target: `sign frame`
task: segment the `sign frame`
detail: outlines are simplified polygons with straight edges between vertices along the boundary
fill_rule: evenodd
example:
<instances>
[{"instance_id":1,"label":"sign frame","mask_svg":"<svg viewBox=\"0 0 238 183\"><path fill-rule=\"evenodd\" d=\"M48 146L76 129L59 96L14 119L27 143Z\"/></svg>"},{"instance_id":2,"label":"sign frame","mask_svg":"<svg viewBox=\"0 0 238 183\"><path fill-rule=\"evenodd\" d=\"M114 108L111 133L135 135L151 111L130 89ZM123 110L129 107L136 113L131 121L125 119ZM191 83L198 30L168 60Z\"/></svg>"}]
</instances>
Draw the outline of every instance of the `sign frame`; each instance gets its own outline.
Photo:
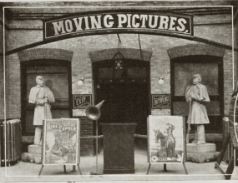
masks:
<instances>
[{"instance_id":1,"label":"sign frame","mask_svg":"<svg viewBox=\"0 0 238 183\"><path fill-rule=\"evenodd\" d=\"M151 94L151 109L170 109L171 107L171 95L169 94ZM168 97L168 102L166 105L164 104L165 105L161 104L156 104L155 100L157 100L155 99L160 97Z\"/></svg>"},{"instance_id":2,"label":"sign frame","mask_svg":"<svg viewBox=\"0 0 238 183\"><path fill-rule=\"evenodd\" d=\"M72 99L73 104L72 105L73 109L85 109L89 106L92 105L92 94L73 94ZM75 104L75 100L77 97L81 97L80 98L84 97L88 97L89 99L89 104L86 106L80 105L76 106Z\"/></svg>"},{"instance_id":3,"label":"sign frame","mask_svg":"<svg viewBox=\"0 0 238 183\"><path fill-rule=\"evenodd\" d=\"M77 118L56 118L54 119L48 119L44 120L43 134L42 145L42 169L44 165L45 166L60 165L66 166L67 165L78 166L79 168L80 158L80 149L79 151L80 143L80 120ZM46 147L46 143L47 127L47 123L49 123L53 121L60 121L58 120L62 121L67 120L74 121L76 128L75 133L76 131L76 145L75 154L76 154L75 158L76 158L74 163L63 163L65 162L59 163L46 163L45 161Z\"/></svg>"},{"instance_id":4,"label":"sign frame","mask_svg":"<svg viewBox=\"0 0 238 183\"><path fill-rule=\"evenodd\" d=\"M43 20L43 41L54 40L59 40L73 37L90 35L103 34L127 33L132 33L153 34L176 35L181 35L186 37L190 37L194 36L193 20L193 16L180 13L167 12L151 10L129 9L122 9L118 10L112 10L90 11L78 13L73 13L69 15L62 16L60 17ZM187 23L188 33L187 30L184 32L176 30L148 28L142 27L143 28L132 27L134 28L128 27L106 27L106 29L103 25L100 29L95 28L91 29L86 29L82 31L82 27L79 32L75 27L73 19L81 17L99 16L111 15L120 14L124 14L131 14L132 17L134 14L139 15L143 14L160 16L164 16L182 18L183 18L189 21ZM68 32L63 29L63 34L51 35L52 29L56 29L54 25L53 27L47 24L54 23L57 21L67 21L66 25L70 22L68 20L72 21L73 23L70 27L72 32ZM62 26L62 22L57 24L57 29L61 29L58 25ZM105 20L101 20L101 22L105 22ZM72 31L72 29L76 29L76 31ZM120 20L115 20L116 23ZM107 20L113 20L111 19L107 19Z\"/></svg>"},{"instance_id":5,"label":"sign frame","mask_svg":"<svg viewBox=\"0 0 238 183\"><path fill-rule=\"evenodd\" d=\"M187 151L186 150L186 138L185 121L185 117L183 116L172 116L166 115L162 116L156 115L149 115L147 119L147 144L148 148L147 153L147 161L149 165L147 171L147 173L148 175L151 167L151 165L158 164L163 164L164 166L164 170L167 171L166 168L166 164L179 164L183 165L184 169L186 174L188 174L188 172L185 164ZM149 118L153 116L155 116L159 118L168 117L180 117L182 120L182 126L183 130L182 132L183 140L182 138L183 145L183 149L181 161L164 161L152 162L150 156L151 152L150 147L151 147L150 138L150 125ZM158 122L159 124L159 121Z\"/></svg>"}]
</instances>

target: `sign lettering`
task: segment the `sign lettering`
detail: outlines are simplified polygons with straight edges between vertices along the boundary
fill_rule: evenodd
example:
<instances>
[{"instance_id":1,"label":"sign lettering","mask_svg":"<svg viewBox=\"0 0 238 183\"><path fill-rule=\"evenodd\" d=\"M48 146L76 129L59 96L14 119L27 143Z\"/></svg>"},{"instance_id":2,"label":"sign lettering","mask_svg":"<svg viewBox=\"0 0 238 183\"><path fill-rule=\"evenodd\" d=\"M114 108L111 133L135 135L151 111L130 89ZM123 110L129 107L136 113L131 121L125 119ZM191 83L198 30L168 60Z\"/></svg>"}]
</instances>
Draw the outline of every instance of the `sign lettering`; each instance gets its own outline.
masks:
<instances>
[{"instance_id":1,"label":"sign lettering","mask_svg":"<svg viewBox=\"0 0 238 183\"><path fill-rule=\"evenodd\" d=\"M45 28L44 31L44 38L47 39L55 38L65 36L70 36L74 35L99 33L122 32L149 32L154 33L163 32L179 34L191 35L193 34L192 21L192 17L187 15L168 14L164 13L154 12L149 12L143 13L138 11L138 13L130 12L129 11L122 12L112 12L104 13L106 12L96 13L92 14L90 11L87 15L81 14L75 15L63 18L59 18L52 20L46 20L44 23Z\"/></svg>"}]
</instances>

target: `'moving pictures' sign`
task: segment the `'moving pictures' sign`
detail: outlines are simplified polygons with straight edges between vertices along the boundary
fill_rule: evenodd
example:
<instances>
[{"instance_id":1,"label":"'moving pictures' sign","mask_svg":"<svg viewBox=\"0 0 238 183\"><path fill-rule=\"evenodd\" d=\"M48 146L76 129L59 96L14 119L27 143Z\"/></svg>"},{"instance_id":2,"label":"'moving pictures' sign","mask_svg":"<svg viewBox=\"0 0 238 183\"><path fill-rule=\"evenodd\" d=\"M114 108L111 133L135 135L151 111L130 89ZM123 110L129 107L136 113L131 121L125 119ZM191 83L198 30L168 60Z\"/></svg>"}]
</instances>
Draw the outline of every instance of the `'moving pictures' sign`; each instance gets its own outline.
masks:
<instances>
[{"instance_id":1,"label":"'moving pictures' sign","mask_svg":"<svg viewBox=\"0 0 238 183\"><path fill-rule=\"evenodd\" d=\"M192 16L186 15L174 14L158 12L144 11L126 10L128 11L119 11L90 12L84 13L71 15L66 17L48 20L44 21L44 39L60 38L80 35L101 34L111 33L113 32L118 33L125 32L123 33L132 32L142 33L144 32L153 34L160 33L176 34L193 35L193 25Z\"/></svg>"}]
</instances>

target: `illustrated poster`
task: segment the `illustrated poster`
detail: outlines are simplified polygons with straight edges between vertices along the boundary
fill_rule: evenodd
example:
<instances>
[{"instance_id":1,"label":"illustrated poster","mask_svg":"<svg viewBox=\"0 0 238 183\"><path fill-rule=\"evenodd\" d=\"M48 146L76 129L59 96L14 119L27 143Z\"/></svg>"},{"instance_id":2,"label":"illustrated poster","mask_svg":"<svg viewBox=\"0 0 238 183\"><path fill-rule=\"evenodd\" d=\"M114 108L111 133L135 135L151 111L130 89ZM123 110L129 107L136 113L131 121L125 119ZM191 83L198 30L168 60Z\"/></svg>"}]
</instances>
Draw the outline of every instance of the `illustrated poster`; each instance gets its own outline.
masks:
<instances>
[{"instance_id":1,"label":"illustrated poster","mask_svg":"<svg viewBox=\"0 0 238 183\"><path fill-rule=\"evenodd\" d=\"M43 164L52 164L75 165L78 163L79 151L78 153L79 141L79 121L78 119L66 118L62 118L58 119L49 119L45 120L44 127L44 134L43 155Z\"/></svg>"},{"instance_id":2,"label":"illustrated poster","mask_svg":"<svg viewBox=\"0 0 238 183\"><path fill-rule=\"evenodd\" d=\"M184 148L185 141L184 140L184 118L180 116L149 116L148 119L148 159L150 163L171 162L183 162Z\"/></svg>"}]
</instances>

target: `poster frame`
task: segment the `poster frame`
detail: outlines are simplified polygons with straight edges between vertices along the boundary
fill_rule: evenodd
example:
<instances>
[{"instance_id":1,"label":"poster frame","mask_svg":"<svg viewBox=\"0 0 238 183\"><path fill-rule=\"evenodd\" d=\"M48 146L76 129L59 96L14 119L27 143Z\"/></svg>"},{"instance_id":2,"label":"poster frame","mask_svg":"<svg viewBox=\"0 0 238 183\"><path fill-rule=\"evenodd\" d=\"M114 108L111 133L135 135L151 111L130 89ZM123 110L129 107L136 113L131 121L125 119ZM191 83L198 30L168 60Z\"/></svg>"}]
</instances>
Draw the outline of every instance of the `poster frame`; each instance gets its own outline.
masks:
<instances>
[{"instance_id":1,"label":"poster frame","mask_svg":"<svg viewBox=\"0 0 238 183\"><path fill-rule=\"evenodd\" d=\"M171 95L169 94L151 94L151 109L170 109L171 107ZM158 104L155 104L155 99L158 97L166 97L168 98L168 102L167 104L162 106Z\"/></svg>"},{"instance_id":2,"label":"poster frame","mask_svg":"<svg viewBox=\"0 0 238 183\"><path fill-rule=\"evenodd\" d=\"M162 116L162 115L158 117L180 117L182 118L183 136L183 147L182 160L180 161L165 161L155 162L151 162L150 157L150 134L149 136L150 128L150 124L149 119L151 116L155 116L155 115L150 115L149 117L148 115L147 122L147 132L148 136L147 143L148 148L147 155L147 161L150 165L153 164L184 164L186 160L186 140L185 135L186 137L185 122L185 117L183 116L172 116L166 115ZM156 117L157 116L159 115L156 115Z\"/></svg>"},{"instance_id":3,"label":"poster frame","mask_svg":"<svg viewBox=\"0 0 238 183\"><path fill-rule=\"evenodd\" d=\"M42 147L42 167L45 166L53 166L60 165L64 166L68 165L75 166L79 166L80 160L80 149L79 151L80 143L80 120L77 118L56 118L54 119L45 119L44 122L43 130ZM76 138L78 139L76 145L76 158L75 163L45 163L45 148L46 144L45 140L46 130L47 130L46 125L47 121L53 121L58 120L74 120L76 124Z\"/></svg>"},{"instance_id":4,"label":"poster frame","mask_svg":"<svg viewBox=\"0 0 238 183\"><path fill-rule=\"evenodd\" d=\"M72 98L73 108L74 109L85 109L89 106L92 105L93 98L92 94L73 94ZM89 97L89 101L90 99L89 103L91 103L87 106L81 106L83 105L79 106L81 105L76 106L75 103L75 98L77 97Z\"/></svg>"}]
</instances>

